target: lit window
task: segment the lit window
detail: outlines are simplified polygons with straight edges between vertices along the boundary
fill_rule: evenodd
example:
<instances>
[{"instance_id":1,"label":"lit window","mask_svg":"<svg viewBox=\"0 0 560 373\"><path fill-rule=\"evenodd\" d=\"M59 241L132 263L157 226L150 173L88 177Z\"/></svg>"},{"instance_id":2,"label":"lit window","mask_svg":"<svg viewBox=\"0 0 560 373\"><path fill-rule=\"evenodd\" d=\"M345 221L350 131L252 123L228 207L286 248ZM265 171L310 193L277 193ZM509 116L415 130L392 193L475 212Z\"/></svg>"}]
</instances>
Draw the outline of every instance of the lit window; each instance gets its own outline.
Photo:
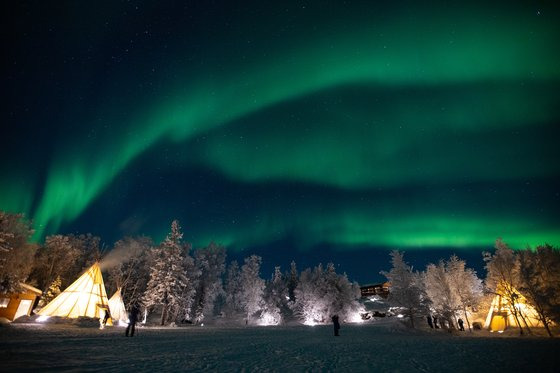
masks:
<instances>
[{"instance_id":1,"label":"lit window","mask_svg":"<svg viewBox=\"0 0 560 373\"><path fill-rule=\"evenodd\" d=\"M10 301L10 299L8 298L0 298L0 308L7 308Z\"/></svg>"}]
</instances>

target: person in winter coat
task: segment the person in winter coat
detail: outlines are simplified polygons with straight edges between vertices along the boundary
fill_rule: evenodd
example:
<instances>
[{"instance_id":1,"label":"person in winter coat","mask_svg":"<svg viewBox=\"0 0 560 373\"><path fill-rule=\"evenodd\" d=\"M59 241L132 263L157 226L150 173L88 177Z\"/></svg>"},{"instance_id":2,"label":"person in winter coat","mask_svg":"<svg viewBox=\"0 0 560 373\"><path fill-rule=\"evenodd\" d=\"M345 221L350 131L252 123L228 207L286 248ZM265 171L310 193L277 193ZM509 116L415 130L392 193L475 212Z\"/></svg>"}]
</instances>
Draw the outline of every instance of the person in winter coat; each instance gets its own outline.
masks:
<instances>
[{"instance_id":1,"label":"person in winter coat","mask_svg":"<svg viewBox=\"0 0 560 373\"><path fill-rule=\"evenodd\" d=\"M339 319L338 315L333 315L332 318L332 320L334 328L334 336L339 336L339 332L340 328Z\"/></svg>"},{"instance_id":2,"label":"person in winter coat","mask_svg":"<svg viewBox=\"0 0 560 373\"><path fill-rule=\"evenodd\" d=\"M139 311L137 307L137 306L134 305L130 311L129 314L129 323L126 329L125 336L128 337L130 333L130 337L134 337L135 327L136 323L138 319L138 315Z\"/></svg>"},{"instance_id":3,"label":"person in winter coat","mask_svg":"<svg viewBox=\"0 0 560 373\"><path fill-rule=\"evenodd\" d=\"M106 325L108 321L111 316L110 313L109 308L107 308L106 307L104 316L103 321L103 326L107 326Z\"/></svg>"},{"instance_id":4,"label":"person in winter coat","mask_svg":"<svg viewBox=\"0 0 560 373\"><path fill-rule=\"evenodd\" d=\"M431 328L433 329L434 327L432 319L432 317L433 316L429 315L427 317L427 322L430 327Z\"/></svg>"},{"instance_id":5,"label":"person in winter coat","mask_svg":"<svg viewBox=\"0 0 560 373\"><path fill-rule=\"evenodd\" d=\"M99 329L102 330L104 329L110 317L110 314L109 309L107 305L99 304L97 304L97 305L102 313L103 316L99 318L99 321L100 325Z\"/></svg>"},{"instance_id":6,"label":"person in winter coat","mask_svg":"<svg viewBox=\"0 0 560 373\"><path fill-rule=\"evenodd\" d=\"M465 330L464 327L464 323L462 319L460 317L458 320L459 329L460 331L464 331Z\"/></svg>"}]
</instances>

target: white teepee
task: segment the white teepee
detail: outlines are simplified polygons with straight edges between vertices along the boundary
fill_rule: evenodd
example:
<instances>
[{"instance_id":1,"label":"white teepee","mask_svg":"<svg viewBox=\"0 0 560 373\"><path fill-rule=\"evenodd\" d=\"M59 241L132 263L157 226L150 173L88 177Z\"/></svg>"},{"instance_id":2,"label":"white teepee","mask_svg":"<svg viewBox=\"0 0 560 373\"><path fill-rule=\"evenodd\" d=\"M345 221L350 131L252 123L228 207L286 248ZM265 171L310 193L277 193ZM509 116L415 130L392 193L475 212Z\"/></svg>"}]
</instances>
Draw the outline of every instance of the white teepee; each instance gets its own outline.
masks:
<instances>
[{"instance_id":1,"label":"white teepee","mask_svg":"<svg viewBox=\"0 0 560 373\"><path fill-rule=\"evenodd\" d=\"M114 321L118 321L120 325L121 324L128 324L129 320L121 294L121 288L119 288L109 300L108 302L111 316Z\"/></svg>"},{"instance_id":2,"label":"white teepee","mask_svg":"<svg viewBox=\"0 0 560 373\"><path fill-rule=\"evenodd\" d=\"M106 292L100 268L97 261L83 274L74 282L48 304L37 313L42 316L56 316L70 318L76 318L83 316L94 318L103 318L106 310L109 306ZM110 317L106 325L113 325Z\"/></svg>"}]
</instances>

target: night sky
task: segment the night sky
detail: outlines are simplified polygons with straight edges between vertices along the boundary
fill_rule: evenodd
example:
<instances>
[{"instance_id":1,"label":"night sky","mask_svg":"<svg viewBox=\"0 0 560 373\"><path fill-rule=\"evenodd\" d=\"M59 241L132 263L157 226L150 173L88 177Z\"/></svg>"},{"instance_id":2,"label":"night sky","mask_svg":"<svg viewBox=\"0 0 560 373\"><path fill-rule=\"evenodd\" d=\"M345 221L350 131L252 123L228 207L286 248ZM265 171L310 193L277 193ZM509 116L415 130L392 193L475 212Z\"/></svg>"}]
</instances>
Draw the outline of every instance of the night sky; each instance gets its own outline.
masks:
<instances>
[{"instance_id":1,"label":"night sky","mask_svg":"<svg viewBox=\"0 0 560 373\"><path fill-rule=\"evenodd\" d=\"M43 2L15 1L2 3L2 139L0 171L0 209L24 213L34 221L36 241L54 233L92 232L109 246L124 235L147 234L160 241L175 217L182 223L186 239L199 248L212 240L225 245L233 259L255 253L263 255L266 278L274 264L286 267L293 258L301 267L332 261L352 279L364 283L383 279L378 272L389 267L388 249L401 249L418 270L430 261L456 253L477 269L482 268L481 250L490 249L498 236L517 249L544 243L560 245L560 8L553 2L400 1L194 2Z\"/></svg>"}]
</instances>

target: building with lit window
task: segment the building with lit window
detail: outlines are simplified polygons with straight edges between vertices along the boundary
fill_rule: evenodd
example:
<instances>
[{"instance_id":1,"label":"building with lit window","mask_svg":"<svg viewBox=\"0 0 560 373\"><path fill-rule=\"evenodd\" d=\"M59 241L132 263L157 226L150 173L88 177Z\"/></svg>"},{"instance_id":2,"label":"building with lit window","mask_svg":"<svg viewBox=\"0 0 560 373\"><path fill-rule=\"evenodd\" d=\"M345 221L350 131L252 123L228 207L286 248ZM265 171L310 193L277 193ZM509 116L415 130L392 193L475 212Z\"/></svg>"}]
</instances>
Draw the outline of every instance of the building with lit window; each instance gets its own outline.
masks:
<instances>
[{"instance_id":1,"label":"building with lit window","mask_svg":"<svg viewBox=\"0 0 560 373\"><path fill-rule=\"evenodd\" d=\"M36 304L38 297L42 296L42 291L32 286L26 284L20 283L21 292L5 294L0 294L0 318L4 318L10 321L12 321L21 316L25 315L30 316L33 308Z\"/></svg>"},{"instance_id":2,"label":"building with lit window","mask_svg":"<svg viewBox=\"0 0 560 373\"><path fill-rule=\"evenodd\" d=\"M389 293L389 282L385 282L385 283L374 284L362 286L360 288L362 297L367 297L377 295L381 297L386 299L388 297Z\"/></svg>"}]
</instances>

